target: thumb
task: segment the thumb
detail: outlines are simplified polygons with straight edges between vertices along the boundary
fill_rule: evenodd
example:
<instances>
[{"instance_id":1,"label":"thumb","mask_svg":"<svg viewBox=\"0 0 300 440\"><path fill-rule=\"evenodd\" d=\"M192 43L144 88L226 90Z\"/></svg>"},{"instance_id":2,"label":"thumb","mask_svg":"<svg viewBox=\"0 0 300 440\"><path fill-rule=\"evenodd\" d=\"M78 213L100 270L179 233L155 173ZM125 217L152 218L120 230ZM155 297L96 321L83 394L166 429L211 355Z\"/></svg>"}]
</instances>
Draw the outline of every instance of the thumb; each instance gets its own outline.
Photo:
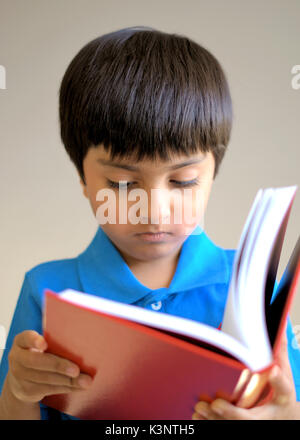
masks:
<instances>
[{"instance_id":1,"label":"thumb","mask_svg":"<svg viewBox=\"0 0 300 440\"><path fill-rule=\"evenodd\" d=\"M37 351L41 352L45 351L47 347L47 343L43 336L38 333L38 332L31 330L27 330L18 334L15 338L15 344L21 348L25 349L29 349L32 351Z\"/></svg>"},{"instance_id":2,"label":"thumb","mask_svg":"<svg viewBox=\"0 0 300 440\"><path fill-rule=\"evenodd\" d=\"M270 379L270 383L273 389L273 395L272 399L273 403L281 405L288 403L293 396L294 392L294 388L292 383L289 377L283 373L283 371L276 365L271 372Z\"/></svg>"},{"instance_id":3,"label":"thumb","mask_svg":"<svg viewBox=\"0 0 300 440\"><path fill-rule=\"evenodd\" d=\"M289 359L288 350L287 328L287 322L281 336L280 344L276 353L274 360L275 364L277 364L280 368L284 375L288 377L290 381L293 381L293 377Z\"/></svg>"},{"instance_id":4,"label":"thumb","mask_svg":"<svg viewBox=\"0 0 300 440\"><path fill-rule=\"evenodd\" d=\"M287 336L287 322L286 322L283 330L282 331L279 344L278 349L276 349L276 353L274 361L282 368L284 369L287 367L287 363L289 366L287 343L288 345Z\"/></svg>"}]
</instances>

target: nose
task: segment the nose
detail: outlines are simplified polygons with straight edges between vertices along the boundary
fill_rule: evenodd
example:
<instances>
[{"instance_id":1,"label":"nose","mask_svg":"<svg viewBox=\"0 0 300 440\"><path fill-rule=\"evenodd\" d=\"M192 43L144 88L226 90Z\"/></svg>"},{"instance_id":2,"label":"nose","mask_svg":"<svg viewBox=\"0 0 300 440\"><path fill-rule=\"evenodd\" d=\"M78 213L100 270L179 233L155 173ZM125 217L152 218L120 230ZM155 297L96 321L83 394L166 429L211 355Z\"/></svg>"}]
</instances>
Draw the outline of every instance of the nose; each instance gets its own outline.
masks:
<instances>
[{"instance_id":1,"label":"nose","mask_svg":"<svg viewBox=\"0 0 300 440\"><path fill-rule=\"evenodd\" d=\"M148 219L149 223L154 224L170 224L171 210L171 204L169 192L167 189L159 188L152 188L150 192L150 197L148 197L148 213L150 214L150 218Z\"/></svg>"}]
</instances>

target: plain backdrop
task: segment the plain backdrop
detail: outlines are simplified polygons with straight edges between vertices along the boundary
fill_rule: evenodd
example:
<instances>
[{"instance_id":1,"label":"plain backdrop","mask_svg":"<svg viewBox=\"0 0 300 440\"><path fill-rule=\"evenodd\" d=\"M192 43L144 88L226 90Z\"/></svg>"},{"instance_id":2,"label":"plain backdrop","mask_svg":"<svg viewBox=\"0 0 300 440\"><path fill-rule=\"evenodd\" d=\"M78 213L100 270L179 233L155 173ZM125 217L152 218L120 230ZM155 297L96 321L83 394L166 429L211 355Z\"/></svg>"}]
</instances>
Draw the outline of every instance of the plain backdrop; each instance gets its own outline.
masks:
<instances>
[{"instance_id":1,"label":"plain backdrop","mask_svg":"<svg viewBox=\"0 0 300 440\"><path fill-rule=\"evenodd\" d=\"M0 0L0 64L6 69L6 90L0 90L0 172L1 216L0 238L1 242L0 263L1 273L0 324L7 333L26 270L44 261L73 257L79 254L93 238L97 225L88 201L83 197L77 173L64 150L59 136L58 113L58 91L61 79L68 64L83 45L99 35L125 27L143 25L188 36L210 50L220 61L227 75L232 95L234 110L234 123L231 142L214 185L205 217L205 228L208 234L217 244L226 248L235 248L248 212L258 189L299 184L300 90L292 87L292 67L300 64L300 0L256 0L251 2L239 0L124 0ZM280 276L299 233L300 207L300 195L298 193L290 218L278 274ZM294 326L300 325L300 294L299 289L290 315Z\"/></svg>"}]
</instances>

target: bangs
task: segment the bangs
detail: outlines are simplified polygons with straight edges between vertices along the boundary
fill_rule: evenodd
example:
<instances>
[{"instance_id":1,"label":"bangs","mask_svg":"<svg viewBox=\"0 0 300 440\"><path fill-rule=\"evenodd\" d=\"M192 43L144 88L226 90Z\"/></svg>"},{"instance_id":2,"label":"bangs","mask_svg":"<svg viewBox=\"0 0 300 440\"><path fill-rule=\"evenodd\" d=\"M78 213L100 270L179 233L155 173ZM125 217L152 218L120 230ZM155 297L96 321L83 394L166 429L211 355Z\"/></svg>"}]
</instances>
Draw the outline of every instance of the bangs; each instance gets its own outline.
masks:
<instances>
[{"instance_id":1,"label":"bangs","mask_svg":"<svg viewBox=\"0 0 300 440\"><path fill-rule=\"evenodd\" d=\"M105 35L92 41L79 52L68 67L61 85L60 96L61 137L72 160L78 164L83 161L88 148L102 144L112 157L128 158L133 157L138 161L145 158L167 160L178 154L189 155L194 153L212 151L215 157L217 166L221 160L230 137L232 121L232 105L229 89L224 72L215 57L202 47L185 37L147 29L139 30L132 28Z\"/></svg>"}]
</instances>

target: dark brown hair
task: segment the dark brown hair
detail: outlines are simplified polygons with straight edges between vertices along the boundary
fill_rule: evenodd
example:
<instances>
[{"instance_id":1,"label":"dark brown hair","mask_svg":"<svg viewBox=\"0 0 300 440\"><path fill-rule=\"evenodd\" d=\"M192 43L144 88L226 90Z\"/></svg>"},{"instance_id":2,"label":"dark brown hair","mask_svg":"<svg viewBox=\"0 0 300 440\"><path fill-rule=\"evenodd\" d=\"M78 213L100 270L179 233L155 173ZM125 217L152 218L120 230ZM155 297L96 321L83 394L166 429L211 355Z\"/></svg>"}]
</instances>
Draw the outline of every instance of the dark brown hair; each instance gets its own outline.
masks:
<instances>
[{"instance_id":1,"label":"dark brown hair","mask_svg":"<svg viewBox=\"0 0 300 440\"><path fill-rule=\"evenodd\" d=\"M91 41L80 50L69 65L65 73L60 87L59 106L61 137L66 150L84 181L83 160L89 148L103 144L106 151L110 151L111 157L135 157L136 162L146 157L152 159L157 156L165 161L172 155L211 151L215 159L215 177L229 141L232 123L232 104L228 84L222 68L216 58L207 50L187 37L175 34L170 34L146 27L134 27L119 30L99 37Z\"/></svg>"}]
</instances>

